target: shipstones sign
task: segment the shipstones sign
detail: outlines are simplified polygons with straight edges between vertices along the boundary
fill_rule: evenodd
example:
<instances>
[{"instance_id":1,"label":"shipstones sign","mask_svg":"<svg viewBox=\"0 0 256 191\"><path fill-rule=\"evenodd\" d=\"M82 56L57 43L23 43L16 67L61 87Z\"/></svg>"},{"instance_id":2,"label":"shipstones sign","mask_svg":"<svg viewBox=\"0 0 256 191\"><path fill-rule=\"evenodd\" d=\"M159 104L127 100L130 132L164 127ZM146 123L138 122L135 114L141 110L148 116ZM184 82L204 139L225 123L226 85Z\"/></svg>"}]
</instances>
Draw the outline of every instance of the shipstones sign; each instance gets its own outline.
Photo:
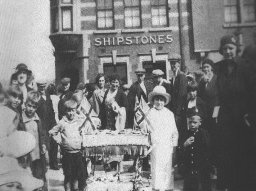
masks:
<instances>
[{"instance_id":1,"label":"shipstones sign","mask_svg":"<svg viewBox=\"0 0 256 191\"><path fill-rule=\"evenodd\" d=\"M94 45L97 46L111 46L128 45L132 45L151 44L158 44L171 43L173 42L173 38L172 35L145 35L141 36L123 36L111 37L95 38L94 41Z\"/></svg>"}]
</instances>

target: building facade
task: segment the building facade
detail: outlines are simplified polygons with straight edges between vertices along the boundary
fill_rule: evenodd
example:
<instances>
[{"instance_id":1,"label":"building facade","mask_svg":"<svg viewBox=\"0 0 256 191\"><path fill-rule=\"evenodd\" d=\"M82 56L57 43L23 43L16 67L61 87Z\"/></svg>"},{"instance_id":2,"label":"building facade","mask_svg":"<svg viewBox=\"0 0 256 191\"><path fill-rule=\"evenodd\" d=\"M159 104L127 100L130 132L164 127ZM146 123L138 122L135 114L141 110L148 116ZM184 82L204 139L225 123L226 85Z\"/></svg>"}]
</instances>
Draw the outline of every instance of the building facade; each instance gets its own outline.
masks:
<instances>
[{"instance_id":1,"label":"building facade","mask_svg":"<svg viewBox=\"0 0 256 191\"><path fill-rule=\"evenodd\" d=\"M107 76L116 71L121 77L123 83L131 83L136 80L135 70L139 67L145 68L147 72L146 77L150 78L153 69L162 69L165 73L165 78L170 79L172 74L171 72L170 63L178 54L182 57L182 70L194 71L199 69L201 62L206 56L216 60L220 58L218 51L220 37L226 34L235 34L240 42L241 46L249 44L253 42L255 38L256 21L254 0L221 0L217 1L205 0L198 0L194 1L190 0L51 0L51 33L50 37L55 48L56 70L56 78L57 82L62 76L70 76L72 79L72 86L74 86L80 81L93 82L97 73L104 72Z\"/></svg>"}]
</instances>

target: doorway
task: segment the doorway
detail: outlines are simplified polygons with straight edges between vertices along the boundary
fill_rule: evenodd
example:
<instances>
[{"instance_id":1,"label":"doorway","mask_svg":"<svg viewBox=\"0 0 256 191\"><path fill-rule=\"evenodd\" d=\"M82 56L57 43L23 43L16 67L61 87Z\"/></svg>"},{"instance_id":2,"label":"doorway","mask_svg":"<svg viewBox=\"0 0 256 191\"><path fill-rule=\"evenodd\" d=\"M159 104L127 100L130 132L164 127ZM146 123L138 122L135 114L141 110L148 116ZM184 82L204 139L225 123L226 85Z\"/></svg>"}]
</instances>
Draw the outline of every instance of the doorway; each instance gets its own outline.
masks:
<instances>
[{"instance_id":1,"label":"doorway","mask_svg":"<svg viewBox=\"0 0 256 191\"><path fill-rule=\"evenodd\" d=\"M152 75L152 71L158 69L162 70L164 73L164 78L165 80L167 75L166 72L166 61L162 60L158 61L157 60L154 64L152 61L144 61L142 64L143 67L146 71L145 79L147 80L151 80L153 76Z\"/></svg>"}]
</instances>

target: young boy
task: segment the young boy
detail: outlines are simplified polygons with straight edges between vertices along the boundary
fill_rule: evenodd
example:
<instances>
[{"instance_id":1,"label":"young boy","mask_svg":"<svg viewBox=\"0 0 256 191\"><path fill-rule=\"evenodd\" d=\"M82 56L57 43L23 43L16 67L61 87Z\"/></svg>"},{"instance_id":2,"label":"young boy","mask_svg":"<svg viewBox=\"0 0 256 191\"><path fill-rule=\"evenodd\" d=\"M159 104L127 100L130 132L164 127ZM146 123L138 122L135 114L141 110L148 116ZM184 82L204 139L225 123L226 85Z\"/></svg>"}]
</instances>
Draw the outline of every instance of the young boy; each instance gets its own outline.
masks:
<instances>
[{"instance_id":1,"label":"young boy","mask_svg":"<svg viewBox=\"0 0 256 191\"><path fill-rule=\"evenodd\" d=\"M185 133L181 143L182 144L179 148L181 149L182 157L183 168L184 178L184 191L198 191L201 184L201 190L206 191L211 191L210 176L210 164L208 159L209 143L209 139L205 130L201 126L201 117L196 114L192 114L188 119L189 129Z\"/></svg>"},{"instance_id":2,"label":"young boy","mask_svg":"<svg viewBox=\"0 0 256 191\"><path fill-rule=\"evenodd\" d=\"M82 191L85 188L86 184L87 173L86 168L84 164L81 150L82 142L82 138L80 134L81 129L84 124L85 119L84 115L77 115L77 103L71 99L64 102L64 108L65 114L59 122L53 129L49 131L50 134L56 142L60 145L62 152L63 156L62 161L62 165L64 173L65 178L64 179L64 183L65 191L68 191L77 189L75 184L78 180L78 189Z\"/></svg>"},{"instance_id":3,"label":"young boy","mask_svg":"<svg viewBox=\"0 0 256 191\"><path fill-rule=\"evenodd\" d=\"M45 129L43 129L39 118L37 114L36 115L36 111L38 107L38 103L40 99L40 93L36 91L32 91L27 94L27 96L25 104L25 108L22 113L22 119L25 126L25 131L29 132L30 133L35 137L36 141L36 145L34 149L29 153L28 160L28 164L31 170L34 177L44 180L45 184L44 186L44 190L47 190L46 179L45 175L46 171L46 160L45 156L46 150L46 133Z\"/></svg>"}]
</instances>

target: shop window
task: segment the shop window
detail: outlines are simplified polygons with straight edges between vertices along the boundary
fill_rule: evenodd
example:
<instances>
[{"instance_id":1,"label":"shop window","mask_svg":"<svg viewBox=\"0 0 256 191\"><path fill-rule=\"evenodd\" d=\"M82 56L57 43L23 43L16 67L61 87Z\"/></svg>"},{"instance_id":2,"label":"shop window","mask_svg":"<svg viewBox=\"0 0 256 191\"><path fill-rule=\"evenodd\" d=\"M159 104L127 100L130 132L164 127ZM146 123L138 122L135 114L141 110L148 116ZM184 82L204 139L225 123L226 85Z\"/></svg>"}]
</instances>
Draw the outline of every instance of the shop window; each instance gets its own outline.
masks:
<instances>
[{"instance_id":1,"label":"shop window","mask_svg":"<svg viewBox=\"0 0 256 191\"><path fill-rule=\"evenodd\" d=\"M117 73L120 77L122 85L123 84L127 84L128 81L127 76L127 63L125 62L117 62L115 66L113 63L104 63L103 67L103 71L106 76L109 76L113 74L113 73Z\"/></svg>"},{"instance_id":2,"label":"shop window","mask_svg":"<svg viewBox=\"0 0 256 191\"><path fill-rule=\"evenodd\" d=\"M140 0L124 0L124 9L125 23L125 27L128 28L140 28L141 26L141 4Z\"/></svg>"},{"instance_id":3,"label":"shop window","mask_svg":"<svg viewBox=\"0 0 256 191\"><path fill-rule=\"evenodd\" d=\"M168 22L168 0L151 0L151 8L152 22L152 26L155 27L165 27L169 25Z\"/></svg>"},{"instance_id":4,"label":"shop window","mask_svg":"<svg viewBox=\"0 0 256 191\"><path fill-rule=\"evenodd\" d=\"M114 27L114 15L113 0L98 0L96 1L97 7L97 28L100 29L113 29Z\"/></svg>"},{"instance_id":5,"label":"shop window","mask_svg":"<svg viewBox=\"0 0 256 191\"><path fill-rule=\"evenodd\" d=\"M255 0L224 0L224 10L225 22L228 23L238 23L255 22L256 20L256 11L255 7L256 5Z\"/></svg>"},{"instance_id":6,"label":"shop window","mask_svg":"<svg viewBox=\"0 0 256 191\"><path fill-rule=\"evenodd\" d=\"M50 1L51 11L51 31L54 32L69 31L73 31L73 1L71 0L52 0Z\"/></svg>"}]
</instances>

